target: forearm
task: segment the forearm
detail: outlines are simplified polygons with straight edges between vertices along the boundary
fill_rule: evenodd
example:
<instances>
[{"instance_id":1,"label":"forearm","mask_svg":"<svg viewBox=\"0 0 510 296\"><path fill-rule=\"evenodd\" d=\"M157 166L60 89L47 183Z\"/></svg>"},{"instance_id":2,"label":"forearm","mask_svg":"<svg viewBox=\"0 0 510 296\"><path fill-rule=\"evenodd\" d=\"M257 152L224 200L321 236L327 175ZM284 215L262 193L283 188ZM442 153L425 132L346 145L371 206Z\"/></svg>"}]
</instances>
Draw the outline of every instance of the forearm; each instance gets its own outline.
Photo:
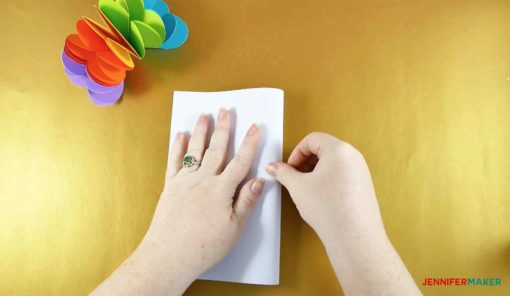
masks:
<instances>
[{"instance_id":1,"label":"forearm","mask_svg":"<svg viewBox=\"0 0 510 296\"><path fill-rule=\"evenodd\" d=\"M387 237L383 232L378 234L364 235L353 235L349 241L337 242L330 242L326 244L328 255L338 278L346 295L422 295L413 279Z\"/></svg>"},{"instance_id":2,"label":"forearm","mask_svg":"<svg viewBox=\"0 0 510 296\"><path fill-rule=\"evenodd\" d=\"M196 275L186 267L184 262L180 262L179 253L167 246L166 250L160 245L148 239L144 239L140 245L132 255L109 277L98 287L90 295L182 295L186 289L195 279Z\"/></svg>"}]
</instances>

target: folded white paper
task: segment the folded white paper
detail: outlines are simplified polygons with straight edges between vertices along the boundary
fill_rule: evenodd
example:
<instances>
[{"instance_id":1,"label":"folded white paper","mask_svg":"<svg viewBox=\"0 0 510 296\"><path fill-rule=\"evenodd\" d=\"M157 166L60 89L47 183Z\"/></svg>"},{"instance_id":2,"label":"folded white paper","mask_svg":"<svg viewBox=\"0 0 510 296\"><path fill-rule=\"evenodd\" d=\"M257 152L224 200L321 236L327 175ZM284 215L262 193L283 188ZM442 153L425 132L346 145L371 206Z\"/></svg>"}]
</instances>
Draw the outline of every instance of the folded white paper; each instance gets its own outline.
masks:
<instances>
[{"instance_id":1,"label":"folded white paper","mask_svg":"<svg viewBox=\"0 0 510 296\"><path fill-rule=\"evenodd\" d=\"M261 139L256 160L248 177L261 176L266 180L266 185L263 193L254 210L238 243L227 257L213 268L201 275L200 279L269 285L275 285L279 283L280 227L281 199L281 188L279 184L271 179L264 168L267 163L282 159L283 127L283 102L284 94L282 90L269 88L248 89L220 92L188 92L174 91L171 127L171 139L175 139L175 134L180 131L191 131L198 117L203 112L216 115L221 107L229 108L233 112L235 125L231 139L230 160L240 145L245 134L252 123L258 123L261 131Z\"/></svg>"}]
</instances>

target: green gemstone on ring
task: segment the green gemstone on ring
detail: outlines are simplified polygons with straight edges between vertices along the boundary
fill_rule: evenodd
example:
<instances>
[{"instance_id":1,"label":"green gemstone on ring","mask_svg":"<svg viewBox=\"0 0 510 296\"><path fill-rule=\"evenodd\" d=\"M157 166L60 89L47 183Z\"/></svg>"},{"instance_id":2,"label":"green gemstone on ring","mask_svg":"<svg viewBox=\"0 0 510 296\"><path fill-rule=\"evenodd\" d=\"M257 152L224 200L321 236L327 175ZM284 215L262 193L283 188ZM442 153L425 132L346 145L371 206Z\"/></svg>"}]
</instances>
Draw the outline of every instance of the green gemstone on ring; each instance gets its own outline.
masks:
<instances>
[{"instance_id":1,"label":"green gemstone on ring","mask_svg":"<svg viewBox=\"0 0 510 296\"><path fill-rule=\"evenodd\" d=\"M187 155L183 158L183 165L186 167L191 167L195 162L195 158L193 156Z\"/></svg>"}]
</instances>

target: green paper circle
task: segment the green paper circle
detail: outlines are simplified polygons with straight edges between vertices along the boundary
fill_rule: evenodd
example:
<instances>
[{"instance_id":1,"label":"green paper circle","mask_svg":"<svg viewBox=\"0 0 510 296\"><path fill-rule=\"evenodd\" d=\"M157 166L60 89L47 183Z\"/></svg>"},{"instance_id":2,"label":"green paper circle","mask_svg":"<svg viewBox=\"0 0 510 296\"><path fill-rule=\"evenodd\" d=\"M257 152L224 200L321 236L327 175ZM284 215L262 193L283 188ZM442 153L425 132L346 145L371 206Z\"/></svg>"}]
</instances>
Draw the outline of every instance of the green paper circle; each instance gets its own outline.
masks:
<instances>
[{"instance_id":1,"label":"green paper circle","mask_svg":"<svg viewBox=\"0 0 510 296\"><path fill-rule=\"evenodd\" d=\"M143 20L144 14L145 13L144 4L143 0L126 0L127 6L128 6L128 10L131 20Z\"/></svg>"},{"instance_id":2,"label":"green paper circle","mask_svg":"<svg viewBox=\"0 0 510 296\"><path fill-rule=\"evenodd\" d=\"M143 41L142 36L136 24L132 21L131 22L130 31L129 42L133 47L140 57L143 58L145 54L144 42Z\"/></svg>"},{"instance_id":3,"label":"green paper circle","mask_svg":"<svg viewBox=\"0 0 510 296\"><path fill-rule=\"evenodd\" d=\"M100 0L98 4L100 9L120 33L127 39L129 38L130 17L127 11L121 6L112 0Z\"/></svg>"},{"instance_id":4,"label":"green paper circle","mask_svg":"<svg viewBox=\"0 0 510 296\"><path fill-rule=\"evenodd\" d=\"M144 23L150 25L153 29L157 31L161 38L161 40L165 40L166 35L166 31L165 26L161 17L161 16L154 11L152 10L145 10Z\"/></svg>"},{"instance_id":5,"label":"green paper circle","mask_svg":"<svg viewBox=\"0 0 510 296\"><path fill-rule=\"evenodd\" d=\"M163 40L161 38L157 31L149 25L141 21L133 21L140 33L143 41L143 46L146 48L159 48L161 45Z\"/></svg>"}]
</instances>

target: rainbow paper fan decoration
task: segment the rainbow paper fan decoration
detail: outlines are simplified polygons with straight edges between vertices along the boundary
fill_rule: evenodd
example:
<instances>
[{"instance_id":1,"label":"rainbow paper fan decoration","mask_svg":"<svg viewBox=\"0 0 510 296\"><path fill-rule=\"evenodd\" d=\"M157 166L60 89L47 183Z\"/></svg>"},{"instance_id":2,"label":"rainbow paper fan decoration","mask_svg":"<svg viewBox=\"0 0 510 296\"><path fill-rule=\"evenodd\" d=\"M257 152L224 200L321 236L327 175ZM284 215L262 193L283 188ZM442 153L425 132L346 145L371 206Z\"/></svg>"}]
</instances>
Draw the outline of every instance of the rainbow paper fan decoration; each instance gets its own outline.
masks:
<instances>
[{"instance_id":1,"label":"rainbow paper fan decoration","mask_svg":"<svg viewBox=\"0 0 510 296\"><path fill-rule=\"evenodd\" d=\"M188 37L188 28L183 20L170 12L166 3L161 0L100 0L97 6L94 6L105 26L99 24L88 17L84 17L78 21L76 25L77 33L69 35L66 39L62 57L65 73L72 82L78 86L87 88L89 97L96 105L105 106L112 105L122 96L126 72L134 69L133 57L141 60L146 54L145 48L175 49L182 45Z\"/></svg>"}]
</instances>

